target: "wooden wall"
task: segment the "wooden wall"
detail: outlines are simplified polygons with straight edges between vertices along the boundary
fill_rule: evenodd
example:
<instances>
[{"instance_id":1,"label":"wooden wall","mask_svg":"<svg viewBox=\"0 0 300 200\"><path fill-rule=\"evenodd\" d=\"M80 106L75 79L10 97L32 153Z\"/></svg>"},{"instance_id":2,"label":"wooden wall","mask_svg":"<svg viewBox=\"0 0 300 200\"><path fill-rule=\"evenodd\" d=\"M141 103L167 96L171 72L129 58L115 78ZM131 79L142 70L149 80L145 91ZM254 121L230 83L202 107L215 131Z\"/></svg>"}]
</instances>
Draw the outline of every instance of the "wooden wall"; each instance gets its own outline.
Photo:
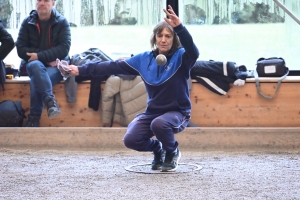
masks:
<instances>
[{"instance_id":1,"label":"wooden wall","mask_svg":"<svg viewBox=\"0 0 300 200\"><path fill-rule=\"evenodd\" d=\"M244 86L232 86L227 95L221 96L212 92L200 84L194 82L192 88L191 94L192 110L192 117L191 121L195 124L202 127L298 127L300 124L300 84L299 79L296 81L288 78L281 86L277 94L273 100L269 100L261 97L257 93L255 83L250 78ZM88 102L90 87L89 82L78 84L77 99L77 103L67 103L64 88L64 82L54 86L53 90L62 113L61 115L53 119L48 119L44 108L41 121L41 126L46 127L99 127L103 126L101 121L100 110L96 111L88 107ZM13 81L5 83L5 93L0 95L0 101L8 99L15 100L21 100L27 115L29 108L29 82L23 82ZM261 89L264 94L271 95L274 93L277 83L273 81L261 83ZM117 123L113 126L120 126Z\"/></svg>"},{"instance_id":2,"label":"wooden wall","mask_svg":"<svg viewBox=\"0 0 300 200\"><path fill-rule=\"evenodd\" d=\"M94 111L94 110L88 107L88 103L90 87L90 83L84 83L78 84L77 97L77 103L67 103L66 98L64 87L64 83L60 83L53 87L53 92L57 100L62 113L62 114L55 118L51 119L48 119L46 109L43 109L42 117L40 122L40 126L49 127L47 126L62 127L97 127L102 126L99 109L98 111ZM0 94L0 101L6 99L17 100L21 100L23 107L26 111L26 116L29 112L30 100L30 92L29 83L23 83L6 83L4 96Z\"/></svg>"},{"instance_id":3,"label":"wooden wall","mask_svg":"<svg viewBox=\"0 0 300 200\"><path fill-rule=\"evenodd\" d=\"M207 127L296 127L300 126L300 83L283 83L274 99L270 100L262 97L257 94L255 83L247 83L243 86L233 86L225 96L219 96L209 91L201 85L197 83L193 84L191 99L193 107L192 108L192 122L200 126ZM275 83L263 83L261 86L261 91L267 95L273 95L277 84Z\"/></svg>"}]
</instances>

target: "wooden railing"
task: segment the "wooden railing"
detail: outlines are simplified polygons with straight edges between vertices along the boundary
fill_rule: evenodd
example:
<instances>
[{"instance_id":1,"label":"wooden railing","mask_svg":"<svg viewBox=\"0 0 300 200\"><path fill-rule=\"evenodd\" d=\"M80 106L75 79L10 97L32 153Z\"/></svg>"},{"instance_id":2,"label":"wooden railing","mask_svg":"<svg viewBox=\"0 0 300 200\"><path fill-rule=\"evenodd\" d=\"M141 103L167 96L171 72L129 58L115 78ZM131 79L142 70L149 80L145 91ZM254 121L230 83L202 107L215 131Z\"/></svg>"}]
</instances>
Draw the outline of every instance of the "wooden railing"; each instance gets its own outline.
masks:
<instances>
[{"instance_id":1,"label":"wooden railing","mask_svg":"<svg viewBox=\"0 0 300 200\"><path fill-rule=\"evenodd\" d=\"M300 127L300 76L288 76L282 83L278 92L273 100L266 99L258 95L257 92L254 79L247 79L245 86L232 86L225 96L221 96L212 92L199 83L195 82L192 83L191 99L192 105L191 122L200 127ZM101 108L97 112L88 107L88 101L90 89L90 81L78 83L77 98L77 103L67 103L64 87L64 83L62 82L54 86L53 91L55 95L62 113L61 115L53 119L48 119L45 109L43 112L40 124L43 127L99 127L103 126L101 119ZM8 80L5 85L5 93L0 95L0 101L8 99L15 100L21 100L27 115L28 114L30 102L30 96L29 79L23 80ZM260 78L262 92L267 95L273 95L275 89L277 84L277 78ZM116 122L113 126L120 127ZM101 88L103 88L104 82Z\"/></svg>"}]
</instances>

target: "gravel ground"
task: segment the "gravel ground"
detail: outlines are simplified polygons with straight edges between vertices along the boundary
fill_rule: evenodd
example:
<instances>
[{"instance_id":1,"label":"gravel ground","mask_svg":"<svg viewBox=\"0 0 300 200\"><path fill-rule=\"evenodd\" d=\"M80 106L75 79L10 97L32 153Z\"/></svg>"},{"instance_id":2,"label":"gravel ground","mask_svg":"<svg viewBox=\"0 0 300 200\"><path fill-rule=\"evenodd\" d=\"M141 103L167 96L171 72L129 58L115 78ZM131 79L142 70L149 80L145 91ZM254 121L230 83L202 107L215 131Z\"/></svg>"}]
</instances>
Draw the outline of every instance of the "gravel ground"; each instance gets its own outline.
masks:
<instances>
[{"instance_id":1,"label":"gravel ground","mask_svg":"<svg viewBox=\"0 0 300 200\"><path fill-rule=\"evenodd\" d=\"M263 152L206 152L182 151L182 156L177 173L162 174L158 173L151 174L150 166L136 166L129 168L140 173L131 172L124 168L138 164L150 163L152 159L151 153L141 153L129 150L119 151L67 151L45 150L20 150L0 149L0 199L56 199L104 199L115 200L126 199L130 200L143 199L226 199L300 199L300 152L273 152L269 153ZM202 170L196 170L198 166L202 166Z\"/></svg>"}]
</instances>

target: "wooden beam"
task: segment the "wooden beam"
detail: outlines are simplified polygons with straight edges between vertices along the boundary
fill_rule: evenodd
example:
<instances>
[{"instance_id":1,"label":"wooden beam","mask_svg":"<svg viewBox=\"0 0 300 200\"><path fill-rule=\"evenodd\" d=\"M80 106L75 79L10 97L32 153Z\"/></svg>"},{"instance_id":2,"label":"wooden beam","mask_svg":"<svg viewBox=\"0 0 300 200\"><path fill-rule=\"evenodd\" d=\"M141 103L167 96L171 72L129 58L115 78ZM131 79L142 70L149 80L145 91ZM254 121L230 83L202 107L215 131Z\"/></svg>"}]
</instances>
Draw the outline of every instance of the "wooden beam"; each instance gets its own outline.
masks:
<instances>
[{"instance_id":1,"label":"wooden beam","mask_svg":"<svg viewBox=\"0 0 300 200\"><path fill-rule=\"evenodd\" d=\"M264 127L266 128L256 127L214 127L196 128L188 127L182 132L175 135L181 149L196 150L224 150L228 151L235 150L251 150L255 151L259 150L276 152L281 151L300 151L300 128L288 127L284 128ZM127 129L124 127L109 128L93 127L42 127L40 128L0 128L0 148L27 149L41 149L92 150L127 149L124 145L122 140Z\"/></svg>"},{"instance_id":2,"label":"wooden beam","mask_svg":"<svg viewBox=\"0 0 300 200\"><path fill-rule=\"evenodd\" d=\"M299 102L300 94L300 85L299 78L289 77L282 84L277 94L273 100L265 99L257 94L255 83L252 79L249 79L244 86L232 86L226 95L222 96L212 92L197 82L193 82L191 93L192 110L191 115L191 122L201 127L300 127L300 106ZM43 110L40 126L47 127L99 127L103 126L101 119L101 108L97 112L88 107L88 101L90 89L90 82L85 82L78 84L77 99L77 103L67 103L64 86L63 82L54 86L53 91L55 95L62 113L61 115L53 119L47 119L46 110ZM4 95L0 95L0 101L8 99L15 100L21 100L27 115L30 107L29 100L30 92L28 80L23 82L9 82L5 84L5 90ZM261 89L262 94L273 95L277 84L277 78L262 78ZM121 127L115 122L114 127ZM100 88L103 89L104 85L103 83Z\"/></svg>"}]
</instances>

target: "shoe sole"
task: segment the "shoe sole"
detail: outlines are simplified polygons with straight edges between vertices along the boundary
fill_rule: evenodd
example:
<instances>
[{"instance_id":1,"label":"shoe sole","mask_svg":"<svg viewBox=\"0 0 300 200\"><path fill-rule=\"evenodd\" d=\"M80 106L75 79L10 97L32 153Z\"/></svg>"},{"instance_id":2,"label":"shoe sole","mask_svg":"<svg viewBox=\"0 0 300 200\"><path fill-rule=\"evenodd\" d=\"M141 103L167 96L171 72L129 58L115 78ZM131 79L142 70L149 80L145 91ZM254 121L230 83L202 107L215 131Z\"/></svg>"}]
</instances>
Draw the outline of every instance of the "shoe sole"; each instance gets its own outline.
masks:
<instances>
[{"instance_id":1,"label":"shoe sole","mask_svg":"<svg viewBox=\"0 0 300 200\"><path fill-rule=\"evenodd\" d=\"M180 158L181 158L181 153L179 150L179 155L176 163L177 163L176 167L172 169L163 169L160 171L165 172L173 172L177 170Z\"/></svg>"},{"instance_id":2,"label":"shoe sole","mask_svg":"<svg viewBox=\"0 0 300 200\"><path fill-rule=\"evenodd\" d=\"M50 119L55 117L61 114L60 110L53 110L49 112L48 113L48 118L50 118Z\"/></svg>"},{"instance_id":3,"label":"shoe sole","mask_svg":"<svg viewBox=\"0 0 300 200\"><path fill-rule=\"evenodd\" d=\"M150 169L155 170L161 170L162 168L162 166L155 166L157 167L153 167Z\"/></svg>"}]
</instances>

